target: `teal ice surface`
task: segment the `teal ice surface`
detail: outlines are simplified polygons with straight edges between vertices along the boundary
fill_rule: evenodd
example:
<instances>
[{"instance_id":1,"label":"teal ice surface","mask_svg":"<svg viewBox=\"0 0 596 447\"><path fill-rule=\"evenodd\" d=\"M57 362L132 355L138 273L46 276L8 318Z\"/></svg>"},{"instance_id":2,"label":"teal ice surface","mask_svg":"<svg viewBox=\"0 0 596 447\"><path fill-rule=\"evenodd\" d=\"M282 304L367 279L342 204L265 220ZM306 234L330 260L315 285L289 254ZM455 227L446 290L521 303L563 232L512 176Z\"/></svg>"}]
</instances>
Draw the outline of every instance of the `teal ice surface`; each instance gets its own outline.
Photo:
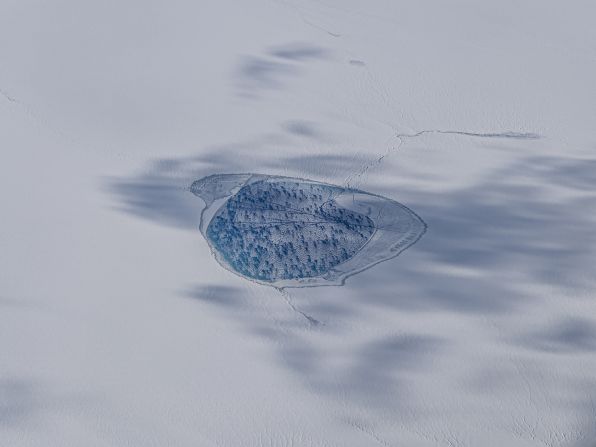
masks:
<instances>
[{"instance_id":1,"label":"teal ice surface","mask_svg":"<svg viewBox=\"0 0 596 447\"><path fill-rule=\"evenodd\" d=\"M244 186L219 209L210 222L206 233L213 246L234 270L249 278L270 282L280 280L306 278L320 276L355 255L375 232L375 224L370 218L357 212L340 207L333 199L334 195L345 190L330 185L308 182L280 180L261 180Z\"/></svg>"}]
</instances>

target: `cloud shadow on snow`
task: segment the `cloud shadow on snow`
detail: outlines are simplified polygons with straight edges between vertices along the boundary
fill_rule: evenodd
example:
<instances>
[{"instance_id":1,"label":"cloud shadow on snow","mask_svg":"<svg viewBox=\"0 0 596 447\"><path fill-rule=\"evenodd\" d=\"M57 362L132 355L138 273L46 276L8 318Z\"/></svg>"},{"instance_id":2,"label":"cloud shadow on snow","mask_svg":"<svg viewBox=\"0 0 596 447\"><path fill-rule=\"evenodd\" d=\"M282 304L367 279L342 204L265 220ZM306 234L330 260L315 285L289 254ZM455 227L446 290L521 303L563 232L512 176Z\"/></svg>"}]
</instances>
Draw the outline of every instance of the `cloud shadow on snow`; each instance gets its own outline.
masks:
<instances>
[{"instance_id":1,"label":"cloud shadow on snow","mask_svg":"<svg viewBox=\"0 0 596 447\"><path fill-rule=\"evenodd\" d=\"M596 352L596 324L592 321L588 319L580 317L562 318L556 323L527 335L518 342L531 349L547 352L561 354L582 352L591 353Z\"/></svg>"},{"instance_id":2,"label":"cloud shadow on snow","mask_svg":"<svg viewBox=\"0 0 596 447\"><path fill-rule=\"evenodd\" d=\"M292 43L279 46L270 49L269 54L275 57L294 61L313 60L323 60L329 58L330 54L328 50L320 47L305 43Z\"/></svg>"},{"instance_id":3,"label":"cloud shadow on snow","mask_svg":"<svg viewBox=\"0 0 596 447\"><path fill-rule=\"evenodd\" d=\"M429 227L427 234L412 248L394 260L380 264L348 281L347 288L356 293L366 293L368 304L417 311L446 309L462 312L503 312L531 299L511 279L574 287L593 280L582 270L595 259L596 235L594 219L590 210L596 209L596 198L586 194L564 200L553 196L550 187L561 187L581 192L595 180L593 171L584 168L592 160L579 160L533 157L501 169L477 185L441 194L411 190L402 191L409 200L405 204L422 217ZM301 176L315 180L342 172L358 164L354 161L347 161L341 156L319 155L301 157L287 156L274 160L261 159L252 149L260 143L215 148L206 155L179 159L159 160L153 163L148 170L130 178L107 178L106 187L116 201L118 210L168 226L196 230L202 203L187 190L194 180L213 173L246 172L246 166L261 165L263 173L301 172ZM375 188L375 192L399 200L394 191Z\"/></svg>"},{"instance_id":4,"label":"cloud shadow on snow","mask_svg":"<svg viewBox=\"0 0 596 447\"><path fill-rule=\"evenodd\" d=\"M243 290L237 287L212 284L207 286L195 286L183 292L183 296L201 301L207 304L227 309L237 309L244 307L243 296Z\"/></svg>"},{"instance_id":5,"label":"cloud shadow on snow","mask_svg":"<svg viewBox=\"0 0 596 447\"><path fill-rule=\"evenodd\" d=\"M343 176L345 172L358 169L362 164L357 160L335 155L320 155L271 157L272 150L289 142L284 136L272 135L248 142L218 146L207 149L204 155L174 159L166 158L155 160L144 170L129 177L104 177L102 187L115 199L114 207L119 211L163 225L176 228L191 230L197 229L202 205L201 201L189 192L190 185L196 180L211 174L253 172L293 175L306 178L325 181L330 176L339 175ZM309 131L315 127L308 127ZM258 165L258 169L251 168Z\"/></svg>"},{"instance_id":6,"label":"cloud shadow on snow","mask_svg":"<svg viewBox=\"0 0 596 447\"><path fill-rule=\"evenodd\" d=\"M498 170L475 185L450 192L440 193L402 189L407 205L424 219L429 229L423 239L396 259L383 263L349 279L340 293L325 292L326 288L288 290L296 306L323 323L321 334L338 334L334 321L339 320L348 325L355 324L372 308L401 314L445 311L470 314L497 315L540 304L540 297L529 293L523 285L538 283L564 288L585 287L594 283L594 278L585 272L596 257L596 227L592 211L596 206L596 197L587 193L595 182L594 171L587 169L595 161L548 157L529 157ZM390 405L408 388L400 386L409 380L412 367L424 372L437 353L448 345L448 341L422 332L383 336L349 349L340 370L329 367L326 352L312 339L305 321L295 314L303 329L276 325L246 297L248 289L231 286L212 285L195 287L182 293L220 310L229 318L245 327L247 332L274 340L280 363L301 378L307 386L318 393L346 396L368 406ZM164 225L195 230L202 204L185 188L193 181L205 175L221 172L246 172L246 167L262 161L263 173L285 168L289 174L295 170L313 178L341 172L347 175L352 162L340 156L282 157L276 160L259 159L261 153L251 150L261 143L216 148L203 156L156 162L148 171L130 179L111 179L109 190L120 203L120 210ZM592 352L596 347L596 334L587 320L572 316L516 342L521 346L560 355L570 352ZM395 191L380 186L373 191L400 200ZM575 193L564 197L554 195L553 187Z\"/></svg>"},{"instance_id":7,"label":"cloud shadow on snow","mask_svg":"<svg viewBox=\"0 0 596 447\"><path fill-rule=\"evenodd\" d=\"M0 427L15 425L30 417L36 412L37 404L36 400L37 391L35 386L31 383L25 380L10 378L5 378L0 381Z\"/></svg>"},{"instance_id":8,"label":"cloud shadow on snow","mask_svg":"<svg viewBox=\"0 0 596 447\"><path fill-rule=\"evenodd\" d=\"M338 368L327 363L329 355L307 336L309 332L301 320L288 321L282 317L278 320L273 316L264 313L263 309L251 302L245 288L210 284L196 286L180 293L183 297L195 299L218 310L228 318L244 327L247 332L271 342L277 351L277 355L281 364L299 377L306 387L319 394L333 396L341 395L352 401L356 401L368 407L393 406L396 394L403 395L406 391L404 386L407 381L412 380L412 374L424 370L432 359L433 355L445 346L445 341L436 337L414 333L403 333L377 337L351 349L343 354L342 367ZM323 330L322 336L335 334L335 329Z\"/></svg>"},{"instance_id":9,"label":"cloud shadow on snow","mask_svg":"<svg viewBox=\"0 0 596 447\"><path fill-rule=\"evenodd\" d=\"M235 74L235 81L238 95L245 98L255 99L268 90L274 90L281 89L292 77L296 77L301 73L305 63L329 59L331 53L323 48L306 43L292 43L271 48L261 56L244 56L241 60Z\"/></svg>"},{"instance_id":10,"label":"cloud shadow on snow","mask_svg":"<svg viewBox=\"0 0 596 447\"><path fill-rule=\"evenodd\" d=\"M286 122L283 126L286 131L291 134L296 136L308 138L313 139L321 137L320 133L315 123L309 121L299 120L291 120Z\"/></svg>"},{"instance_id":11,"label":"cloud shadow on snow","mask_svg":"<svg viewBox=\"0 0 596 447\"><path fill-rule=\"evenodd\" d=\"M55 411L78 414L95 404L89 398L56 389L48 384L42 383L29 379L5 375L0 381L0 431L4 428L23 430L42 421L46 415Z\"/></svg>"}]
</instances>

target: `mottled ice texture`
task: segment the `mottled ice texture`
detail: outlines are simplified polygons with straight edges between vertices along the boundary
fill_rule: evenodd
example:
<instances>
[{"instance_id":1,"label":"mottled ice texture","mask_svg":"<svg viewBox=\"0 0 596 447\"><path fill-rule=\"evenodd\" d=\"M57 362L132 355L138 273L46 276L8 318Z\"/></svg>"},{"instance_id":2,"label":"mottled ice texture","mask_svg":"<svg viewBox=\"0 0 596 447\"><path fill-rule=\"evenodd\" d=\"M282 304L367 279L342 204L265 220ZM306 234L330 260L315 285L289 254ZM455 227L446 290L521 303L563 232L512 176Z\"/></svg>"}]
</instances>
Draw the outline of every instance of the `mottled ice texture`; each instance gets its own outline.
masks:
<instances>
[{"instance_id":1,"label":"mottled ice texture","mask_svg":"<svg viewBox=\"0 0 596 447\"><path fill-rule=\"evenodd\" d=\"M377 263L394 257L417 240L425 230L424 222L411 211L395 201L361 191L302 179L245 174L225 174L211 176L195 181L191 191L205 201L206 207L202 214L201 229L218 261L226 268L252 280L280 287L291 287L342 284L345 278Z\"/></svg>"}]
</instances>

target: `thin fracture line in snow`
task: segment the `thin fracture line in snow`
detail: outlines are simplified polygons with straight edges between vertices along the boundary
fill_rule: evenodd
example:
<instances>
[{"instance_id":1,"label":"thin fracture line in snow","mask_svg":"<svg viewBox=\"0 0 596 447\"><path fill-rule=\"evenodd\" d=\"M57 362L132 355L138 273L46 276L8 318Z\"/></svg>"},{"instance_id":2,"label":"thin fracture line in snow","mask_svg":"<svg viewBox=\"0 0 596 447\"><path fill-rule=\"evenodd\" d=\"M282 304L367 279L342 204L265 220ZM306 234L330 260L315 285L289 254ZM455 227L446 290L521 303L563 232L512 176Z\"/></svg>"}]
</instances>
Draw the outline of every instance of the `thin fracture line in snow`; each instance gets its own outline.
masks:
<instances>
[{"instance_id":1,"label":"thin fracture line in snow","mask_svg":"<svg viewBox=\"0 0 596 447\"><path fill-rule=\"evenodd\" d=\"M293 311L303 316L311 325L316 326L322 323L313 317L300 310L292 303L291 298L288 292L282 288L276 288Z\"/></svg>"},{"instance_id":2,"label":"thin fracture line in snow","mask_svg":"<svg viewBox=\"0 0 596 447\"><path fill-rule=\"evenodd\" d=\"M301 18L304 23L314 28L324 32L333 37L337 38L341 37L341 34L336 33L332 32L327 29L320 26L311 22L308 20L301 14Z\"/></svg>"},{"instance_id":3,"label":"thin fracture line in snow","mask_svg":"<svg viewBox=\"0 0 596 447\"><path fill-rule=\"evenodd\" d=\"M5 90L1 89L0 90L0 94L6 99L10 102L13 103L17 103L17 100L8 94Z\"/></svg>"},{"instance_id":4,"label":"thin fracture line in snow","mask_svg":"<svg viewBox=\"0 0 596 447\"><path fill-rule=\"evenodd\" d=\"M47 126L55 133L63 136L61 132L57 131L49 126L46 120L41 119L33 110L29 105L23 102L10 94L5 90L0 88L0 96L4 97L7 101L22 109L23 112L35 120L39 123Z\"/></svg>"},{"instance_id":5,"label":"thin fracture line in snow","mask_svg":"<svg viewBox=\"0 0 596 447\"><path fill-rule=\"evenodd\" d=\"M431 130L423 130L413 134L396 134L393 136L399 140L396 146L390 146L381 156L374 160L363 165L358 171L347 176L344 182L345 187L350 188L356 178L360 179L368 170L379 164L392 153L398 150L404 143L404 139L409 138L415 138L427 134L434 134L432 133L459 135L481 138L496 138L519 139L539 139L540 135L533 133L508 131L502 132L479 133L453 130L429 129Z\"/></svg>"},{"instance_id":6,"label":"thin fracture line in snow","mask_svg":"<svg viewBox=\"0 0 596 447\"><path fill-rule=\"evenodd\" d=\"M348 421L348 424L357 430L370 437L374 441L378 444L387 447L391 446L389 443L377 435L371 428L367 427L363 424L355 421Z\"/></svg>"},{"instance_id":7,"label":"thin fracture line in snow","mask_svg":"<svg viewBox=\"0 0 596 447\"><path fill-rule=\"evenodd\" d=\"M307 19L302 11L296 6L288 2L281 0L273 0L276 2L286 7L294 10L305 24L325 33L335 38L341 37L341 34L335 33L323 27L312 22Z\"/></svg>"},{"instance_id":8,"label":"thin fracture line in snow","mask_svg":"<svg viewBox=\"0 0 596 447\"><path fill-rule=\"evenodd\" d=\"M412 136L417 136L423 133L430 133L453 134L484 138L499 138L522 139L538 139L542 137L538 134L534 133L514 132L510 131L494 133L477 133L461 131L443 130L428 130L424 131ZM402 136L408 136L407 134Z\"/></svg>"}]
</instances>

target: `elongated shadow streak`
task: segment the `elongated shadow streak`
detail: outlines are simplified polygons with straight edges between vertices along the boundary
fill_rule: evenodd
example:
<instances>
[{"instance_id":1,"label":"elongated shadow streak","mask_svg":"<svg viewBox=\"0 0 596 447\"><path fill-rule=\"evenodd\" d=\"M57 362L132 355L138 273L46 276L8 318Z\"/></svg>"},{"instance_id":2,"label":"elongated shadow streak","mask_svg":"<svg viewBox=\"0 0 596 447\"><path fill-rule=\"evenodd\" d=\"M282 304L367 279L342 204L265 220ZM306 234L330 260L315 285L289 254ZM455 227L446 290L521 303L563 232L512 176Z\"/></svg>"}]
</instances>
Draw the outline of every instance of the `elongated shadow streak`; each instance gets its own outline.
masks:
<instances>
[{"instance_id":1,"label":"elongated shadow streak","mask_svg":"<svg viewBox=\"0 0 596 447\"><path fill-rule=\"evenodd\" d=\"M330 53L327 49L307 43L291 43L280 45L270 49L260 56L246 56L241 59L235 74L235 82L238 95L242 97L255 99L267 90L278 90L284 87L288 80L299 75L307 62L326 60L330 57Z\"/></svg>"}]
</instances>

